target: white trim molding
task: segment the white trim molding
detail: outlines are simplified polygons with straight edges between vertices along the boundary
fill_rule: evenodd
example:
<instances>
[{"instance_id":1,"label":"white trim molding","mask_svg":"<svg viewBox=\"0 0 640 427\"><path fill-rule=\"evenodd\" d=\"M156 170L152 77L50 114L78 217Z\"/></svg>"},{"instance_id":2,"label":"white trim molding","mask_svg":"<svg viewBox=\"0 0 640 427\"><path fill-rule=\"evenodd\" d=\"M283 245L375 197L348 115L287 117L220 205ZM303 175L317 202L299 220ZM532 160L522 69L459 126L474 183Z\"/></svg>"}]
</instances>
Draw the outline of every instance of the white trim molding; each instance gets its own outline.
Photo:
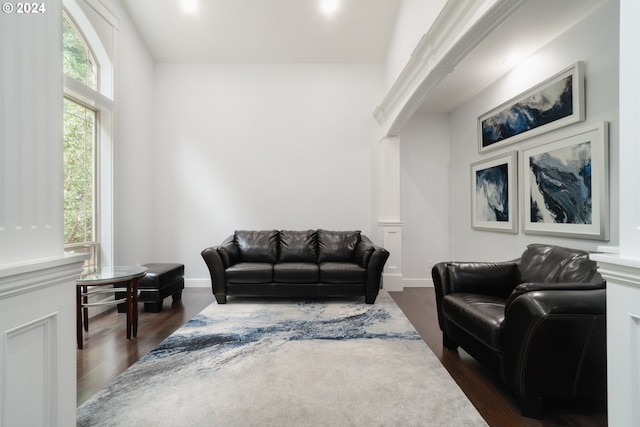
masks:
<instances>
[{"instance_id":1,"label":"white trim molding","mask_svg":"<svg viewBox=\"0 0 640 427\"><path fill-rule=\"evenodd\" d=\"M402 291L404 287L404 283L402 271L402 235L403 223L400 221L379 221L379 227L382 234L383 246L388 250L390 254L383 271L383 287L389 291Z\"/></svg>"},{"instance_id":2,"label":"white trim molding","mask_svg":"<svg viewBox=\"0 0 640 427\"><path fill-rule=\"evenodd\" d=\"M640 425L640 408L637 404L640 399L640 367L637 362L640 355L640 259L634 258L627 258L614 253L592 254L591 259L597 261L600 273L607 282L607 341L608 412L610 425L623 426L635 426Z\"/></svg>"},{"instance_id":3,"label":"white trim molding","mask_svg":"<svg viewBox=\"0 0 640 427\"><path fill-rule=\"evenodd\" d=\"M31 262L0 269L0 390L0 426L18 425L66 426L75 424L76 394L75 304L75 282L81 271L86 254L72 255L40 262Z\"/></svg>"},{"instance_id":4,"label":"white trim molding","mask_svg":"<svg viewBox=\"0 0 640 427\"><path fill-rule=\"evenodd\" d=\"M385 129L385 135L397 135L404 125L416 112L429 92L446 76L453 71L460 61L482 41L524 4L527 0L449 0L429 31L421 39L404 69L380 105L375 108L374 115L378 121Z\"/></svg>"}]
</instances>

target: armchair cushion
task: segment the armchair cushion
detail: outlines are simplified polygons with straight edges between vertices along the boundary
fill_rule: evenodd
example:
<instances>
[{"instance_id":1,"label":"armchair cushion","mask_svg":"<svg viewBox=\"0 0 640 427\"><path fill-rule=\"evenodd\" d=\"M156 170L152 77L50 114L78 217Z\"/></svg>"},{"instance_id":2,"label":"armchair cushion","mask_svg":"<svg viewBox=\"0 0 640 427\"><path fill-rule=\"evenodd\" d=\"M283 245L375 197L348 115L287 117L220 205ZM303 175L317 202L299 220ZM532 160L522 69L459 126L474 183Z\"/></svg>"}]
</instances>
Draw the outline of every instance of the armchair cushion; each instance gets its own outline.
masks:
<instances>
[{"instance_id":1,"label":"armchair cushion","mask_svg":"<svg viewBox=\"0 0 640 427\"><path fill-rule=\"evenodd\" d=\"M534 283L547 282L584 282L592 280L597 274L597 267L595 263L589 259L589 252L550 245L538 244L530 244L521 257L519 263L520 278L519 283L528 282Z\"/></svg>"},{"instance_id":2,"label":"armchair cushion","mask_svg":"<svg viewBox=\"0 0 640 427\"><path fill-rule=\"evenodd\" d=\"M443 299L442 308L443 312L447 316L459 327L465 330L474 331L475 337L494 350L500 352L501 346L501 332L503 323L505 318L504 299L496 296L461 293L449 294Z\"/></svg>"}]
</instances>

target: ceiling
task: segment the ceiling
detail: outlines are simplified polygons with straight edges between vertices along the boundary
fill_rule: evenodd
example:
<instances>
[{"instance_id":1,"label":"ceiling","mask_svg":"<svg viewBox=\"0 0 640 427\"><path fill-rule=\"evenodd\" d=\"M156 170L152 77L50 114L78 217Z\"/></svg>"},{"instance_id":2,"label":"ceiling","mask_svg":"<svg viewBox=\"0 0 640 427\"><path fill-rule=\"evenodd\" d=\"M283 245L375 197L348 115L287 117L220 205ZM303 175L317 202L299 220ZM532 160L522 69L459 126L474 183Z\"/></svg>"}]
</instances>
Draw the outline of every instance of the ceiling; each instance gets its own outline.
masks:
<instances>
[{"instance_id":1,"label":"ceiling","mask_svg":"<svg viewBox=\"0 0 640 427\"><path fill-rule=\"evenodd\" d=\"M333 16L327 16L320 12L319 5L323 0L189 0L197 2L196 13L186 14L181 7L182 0L123 0L153 57L160 63L384 63L402 0L339 0L341 7ZM524 58L535 52L607 0L526 0L510 19L482 41L434 88L426 94L420 112L448 112L463 104L507 72L514 64L505 64L506 57L514 52Z\"/></svg>"},{"instance_id":2,"label":"ceiling","mask_svg":"<svg viewBox=\"0 0 640 427\"><path fill-rule=\"evenodd\" d=\"M384 63L401 0L341 0L339 10L330 17L320 11L321 0L196 0L197 10L189 14L182 10L182 0L123 0L134 22L156 61L162 63Z\"/></svg>"}]
</instances>

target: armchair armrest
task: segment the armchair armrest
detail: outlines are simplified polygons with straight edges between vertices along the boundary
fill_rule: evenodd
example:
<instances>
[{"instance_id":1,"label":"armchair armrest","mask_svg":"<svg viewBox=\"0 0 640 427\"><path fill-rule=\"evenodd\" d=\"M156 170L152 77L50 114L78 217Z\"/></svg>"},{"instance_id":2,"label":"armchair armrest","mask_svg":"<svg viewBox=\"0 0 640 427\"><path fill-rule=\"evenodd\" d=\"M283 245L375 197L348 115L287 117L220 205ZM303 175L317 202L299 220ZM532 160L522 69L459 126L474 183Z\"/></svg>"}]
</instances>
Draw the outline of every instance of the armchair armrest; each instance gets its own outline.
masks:
<instances>
[{"instance_id":1,"label":"armchair armrest","mask_svg":"<svg viewBox=\"0 0 640 427\"><path fill-rule=\"evenodd\" d=\"M479 262L443 262L435 264L432 270L439 326L445 335L443 339L447 342L449 331L448 322L442 311L442 301L446 295L454 293L466 293L483 294L502 297L506 299L511 291L517 285L518 269L517 261L508 261L495 263Z\"/></svg>"},{"instance_id":2,"label":"armchair armrest","mask_svg":"<svg viewBox=\"0 0 640 427\"><path fill-rule=\"evenodd\" d=\"M555 282L533 283L522 283L515 287L515 288L509 296L505 309L505 311L509 309L510 304L519 296L529 292L548 290L585 290L604 289L606 285L604 279L592 282L561 282L559 283Z\"/></svg>"},{"instance_id":3,"label":"armchair armrest","mask_svg":"<svg viewBox=\"0 0 640 427\"><path fill-rule=\"evenodd\" d=\"M502 334L503 354L503 379L512 386L518 396L524 401L528 399L538 399L544 396L578 396L599 397L606 389L606 292L604 288L596 289L586 284L585 289L568 289L537 290L518 295L507 308Z\"/></svg>"},{"instance_id":4,"label":"armchair armrest","mask_svg":"<svg viewBox=\"0 0 640 427\"><path fill-rule=\"evenodd\" d=\"M448 294L461 292L492 295L506 298L517 284L517 272L518 266L515 261L494 263L482 262L457 262L437 263L432 270L432 275L436 292L440 291L443 296Z\"/></svg>"}]
</instances>

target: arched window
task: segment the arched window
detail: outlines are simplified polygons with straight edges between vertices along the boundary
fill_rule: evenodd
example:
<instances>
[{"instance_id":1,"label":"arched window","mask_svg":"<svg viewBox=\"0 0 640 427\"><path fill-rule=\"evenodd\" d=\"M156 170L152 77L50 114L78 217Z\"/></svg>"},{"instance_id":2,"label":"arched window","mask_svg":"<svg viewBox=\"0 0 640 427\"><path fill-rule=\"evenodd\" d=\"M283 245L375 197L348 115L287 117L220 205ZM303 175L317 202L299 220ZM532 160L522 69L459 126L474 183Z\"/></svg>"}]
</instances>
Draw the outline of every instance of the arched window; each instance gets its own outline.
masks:
<instances>
[{"instance_id":1,"label":"arched window","mask_svg":"<svg viewBox=\"0 0 640 427\"><path fill-rule=\"evenodd\" d=\"M88 87L94 90L98 91L97 66L94 57L80 33L70 20L65 13L63 23L63 68L64 74L78 81Z\"/></svg>"},{"instance_id":2,"label":"arched window","mask_svg":"<svg viewBox=\"0 0 640 427\"><path fill-rule=\"evenodd\" d=\"M100 76L100 62L96 60L92 46L67 11L63 15L63 69L65 77L64 90L64 234L65 250L80 253L89 253L90 257L86 264L95 266L112 262L111 222L112 212L110 188L111 172L111 131L112 101L100 91L105 88L109 91L113 84ZM89 25L86 18L74 3L75 14L85 23L83 30L89 31L94 44L98 43L98 52L104 51L93 30Z\"/></svg>"}]
</instances>

